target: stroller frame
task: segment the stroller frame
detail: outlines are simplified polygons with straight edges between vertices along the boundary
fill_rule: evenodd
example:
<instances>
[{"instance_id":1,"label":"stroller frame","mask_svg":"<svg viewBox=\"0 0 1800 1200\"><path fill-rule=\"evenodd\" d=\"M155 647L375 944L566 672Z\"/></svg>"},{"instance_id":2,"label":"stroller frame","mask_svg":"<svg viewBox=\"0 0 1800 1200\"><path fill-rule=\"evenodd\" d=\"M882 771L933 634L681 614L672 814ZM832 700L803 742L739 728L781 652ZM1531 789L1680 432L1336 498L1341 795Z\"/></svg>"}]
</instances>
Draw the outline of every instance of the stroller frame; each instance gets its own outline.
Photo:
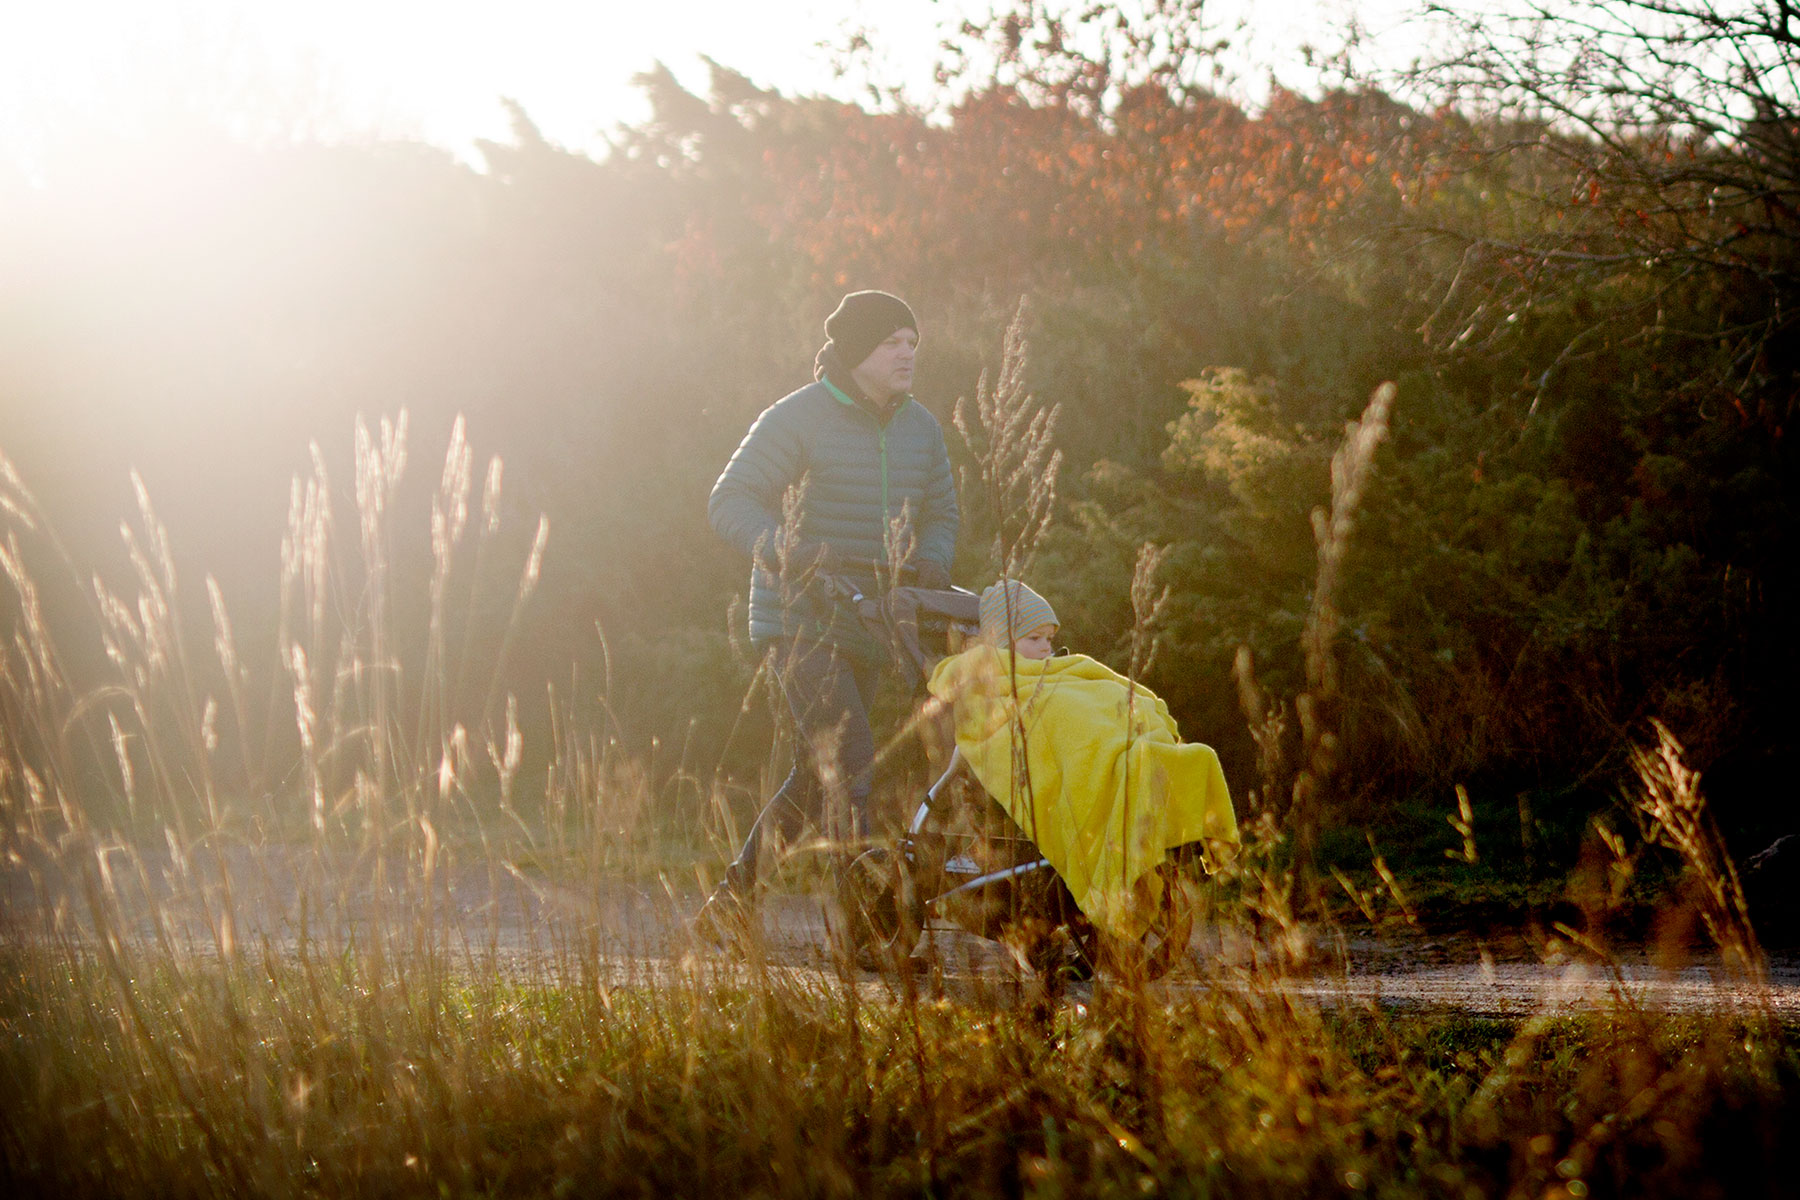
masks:
<instances>
[{"instance_id":1,"label":"stroller frame","mask_svg":"<svg viewBox=\"0 0 1800 1200\"><path fill-rule=\"evenodd\" d=\"M1184 904L1164 912L1139 946L1114 945L1083 915L1056 868L996 800L979 786L951 735L949 759L924 794L893 845L867 848L839 875L838 900L843 946L860 962L880 969L904 961L933 918L1009 946L1024 966L1042 974L1085 979L1101 966L1103 954L1112 966L1130 965L1149 979L1164 973L1185 950L1192 927L1192 908ZM979 634L978 597L964 589L933 590L897 586L882 597L868 597L847 580L833 578L832 585L886 649L917 695L941 654L927 649L921 633L948 642L952 630L967 638ZM958 803L958 791L979 795L974 803ZM953 829L958 820L972 828Z\"/></svg>"}]
</instances>

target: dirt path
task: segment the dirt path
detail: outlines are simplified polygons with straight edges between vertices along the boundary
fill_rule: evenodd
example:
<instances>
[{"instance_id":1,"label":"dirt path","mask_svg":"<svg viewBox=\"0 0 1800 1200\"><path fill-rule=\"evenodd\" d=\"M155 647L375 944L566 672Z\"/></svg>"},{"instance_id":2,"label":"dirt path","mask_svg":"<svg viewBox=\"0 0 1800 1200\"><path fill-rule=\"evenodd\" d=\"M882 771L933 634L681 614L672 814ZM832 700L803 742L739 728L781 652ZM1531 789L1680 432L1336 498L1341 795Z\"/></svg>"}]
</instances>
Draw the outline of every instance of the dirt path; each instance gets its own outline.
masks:
<instances>
[{"instance_id":1,"label":"dirt path","mask_svg":"<svg viewBox=\"0 0 1800 1200\"><path fill-rule=\"evenodd\" d=\"M471 969L553 977L576 961L605 960L624 977L654 977L697 951L686 926L699 898L689 889L619 880L590 885L558 882L515 867L445 863L420 887L419 874L396 869L379 878L366 859L257 855L219 863L146 862L118 853L92 878L115 895L126 939L203 955L231 949L282 954L338 948L378 936L403 945L433 944ZM1545 957L1518 939L1331 936L1314 937L1306 973L1283 973L1283 989L1324 1002L1374 1003L1394 1009L1440 1009L1508 1017L1627 1004L1670 1011L1725 1011L1763 1005L1783 1016L1800 1016L1800 955L1774 955L1761 988L1728 977L1715 957L1699 956L1678 968L1660 967L1638 952L1610 964L1574 957ZM14 864L0 869L0 943L24 944L46 936L93 937L79 881L45 868ZM802 972L829 970L826 910L816 896L772 894L761 908L767 964ZM934 985L952 995L1005 987L1015 974L1002 946L941 925L929 930L920 948ZM1171 989L1237 986L1274 977L1254 969L1269 953L1241 930L1205 928L1196 931L1188 962L1171 975Z\"/></svg>"}]
</instances>

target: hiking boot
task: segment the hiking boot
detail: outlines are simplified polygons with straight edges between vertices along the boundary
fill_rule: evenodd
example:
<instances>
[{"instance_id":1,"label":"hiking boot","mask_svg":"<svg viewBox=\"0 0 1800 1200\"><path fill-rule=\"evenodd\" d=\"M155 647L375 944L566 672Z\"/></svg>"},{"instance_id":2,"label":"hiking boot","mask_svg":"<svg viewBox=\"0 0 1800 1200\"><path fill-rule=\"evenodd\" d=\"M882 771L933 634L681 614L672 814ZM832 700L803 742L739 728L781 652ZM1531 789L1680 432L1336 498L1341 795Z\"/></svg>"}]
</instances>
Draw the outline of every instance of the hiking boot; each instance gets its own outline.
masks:
<instances>
[{"instance_id":1,"label":"hiking boot","mask_svg":"<svg viewBox=\"0 0 1800 1200\"><path fill-rule=\"evenodd\" d=\"M713 892L699 910L692 922L692 932L696 939L718 950L729 952L741 951L752 936L755 915L752 901L745 896L733 879L728 876Z\"/></svg>"}]
</instances>

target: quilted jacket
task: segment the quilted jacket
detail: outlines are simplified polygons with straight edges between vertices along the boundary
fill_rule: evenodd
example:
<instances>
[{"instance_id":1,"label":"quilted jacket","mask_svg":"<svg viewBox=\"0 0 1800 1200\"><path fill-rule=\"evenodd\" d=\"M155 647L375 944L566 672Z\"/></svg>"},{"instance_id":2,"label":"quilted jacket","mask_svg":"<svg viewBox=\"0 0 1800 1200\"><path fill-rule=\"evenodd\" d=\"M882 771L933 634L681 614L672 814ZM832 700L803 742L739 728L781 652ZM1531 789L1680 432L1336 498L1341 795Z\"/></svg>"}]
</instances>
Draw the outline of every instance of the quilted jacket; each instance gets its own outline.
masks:
<instances>
[{"instance_id":1,"label":"quilted jacket","mask_svg":"<svg viewBox=\"0 0 1800 1200\"><path fill-rule=\"evenodd\" d=\"M948 570L960 519L941 425L921 404L907 396L884 421L825 379L796 390L767 409L754 422L713 487L707 511L714 530L753 560L749 612L752 641L810 633L868 660L877 661L882 652L845 605L832 602L819 587L805 588L801 571L790 566L786 604L777 568L784 499L790 489L800 489L795 537L800 548L827 545L844 571L869 589L878 586L883 567L898 556L903 561L931 560Z\"/></svg>"}]
</instances>

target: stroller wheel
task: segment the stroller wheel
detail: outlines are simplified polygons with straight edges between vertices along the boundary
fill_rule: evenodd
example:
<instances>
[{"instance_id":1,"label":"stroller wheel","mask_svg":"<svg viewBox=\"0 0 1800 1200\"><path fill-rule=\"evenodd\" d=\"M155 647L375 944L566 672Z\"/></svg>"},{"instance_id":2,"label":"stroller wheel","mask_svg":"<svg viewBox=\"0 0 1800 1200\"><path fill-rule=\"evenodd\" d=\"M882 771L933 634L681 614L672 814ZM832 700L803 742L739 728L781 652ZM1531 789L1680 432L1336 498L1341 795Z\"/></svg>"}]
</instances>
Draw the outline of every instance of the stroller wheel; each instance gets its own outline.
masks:
<instances>
[{"instance_id":1,"label":"stroller wheel","mask_svg":"<svg viewBox=\"0 0 1800 1200\"><path fill-rule=\"evenodd\" d=\"M1182 960L1188 950L1194 927L1195 905L1181 878L1172 872L1165 875L1165 893L1158 919L1144 937L1138 948L1143 956L1143 969L1146 980L1159 978Z\"/></svg>"},{"instance_id":2,"label":"stroller wheel","mask_svg":"<svg viewBox=\"0 0 1800 1200\"><path fill-rule=\"evenodd\" d=\"M1065 984L1091 980L1095 973L1096 951L1086 943L1078 929L1069 925L1067 942L1061 937L1041 939L1031 950L1027 957L1028 965L1055 991Z\"/></svg>"},{"instance_id":3,"label":"stroller wheel","mask_svg":"<svg viewBox=\"0 0 1800 1200\"><path fill-rule=\"evenodd\" d=\"M1195 904L1180 872L1168 864L1160 870L1163 880L1163 896L1149 927L1140 940L1131 943L1105 934L1084 918L1070 923L1070 934L1090 970L1105 969L1117 976L1152 981L1161 977L1182 960L1189 946L1195 920Z\"/></svg>"},{"instance_id":4,"label":"stroller wheel","mask_svg":"<svg viewBox=\"0 0 1800 1200\"><path fill-rule=\"evenodd\" d=\"M841 926L838 932L841 946L858 966L872 970L888 970L910 953L924 925L924 909L903 856L880 846L863 852L845 866L837 884Z\"/></svg>"}]
</instances>

